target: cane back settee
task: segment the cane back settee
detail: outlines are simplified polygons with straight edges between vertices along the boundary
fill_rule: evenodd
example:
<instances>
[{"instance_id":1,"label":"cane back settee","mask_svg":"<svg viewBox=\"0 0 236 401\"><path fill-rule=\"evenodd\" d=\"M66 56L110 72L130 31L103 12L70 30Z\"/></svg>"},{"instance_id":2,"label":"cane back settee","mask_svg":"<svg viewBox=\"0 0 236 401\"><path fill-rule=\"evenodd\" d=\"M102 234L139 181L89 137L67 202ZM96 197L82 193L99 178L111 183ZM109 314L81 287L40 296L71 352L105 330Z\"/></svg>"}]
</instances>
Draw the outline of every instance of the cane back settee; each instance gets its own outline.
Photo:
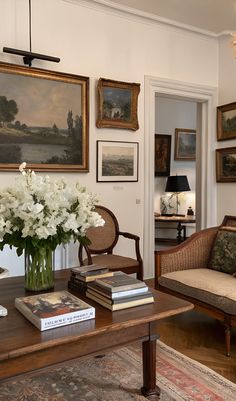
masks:
<instances>
[{"instance_id":1,"label":"cane back settee","mask_svg":"<svg viewBox=\"0 0 236 401\"><path fill-rule=\"evenodd\" d=\"M230 347L231 327L236 325L236 274L230 274L214 269L211 264L214 247L220 231L230 231L234 232L234 248L236 248L236 216L225 216L221 225L219 226L202 230L194 234L183 243L170 249L157 251L155 253L155 287L160 290L188 300L194 304L196 308L209 314L224 323L225 331L226 355L230 357ZM236 272L236 260L232 251L231 260ZM227 245L224 250L225 254L224 257L227 258L227 252L231 253L231 248L227 249Z\"/></svg>"}]
</instances>

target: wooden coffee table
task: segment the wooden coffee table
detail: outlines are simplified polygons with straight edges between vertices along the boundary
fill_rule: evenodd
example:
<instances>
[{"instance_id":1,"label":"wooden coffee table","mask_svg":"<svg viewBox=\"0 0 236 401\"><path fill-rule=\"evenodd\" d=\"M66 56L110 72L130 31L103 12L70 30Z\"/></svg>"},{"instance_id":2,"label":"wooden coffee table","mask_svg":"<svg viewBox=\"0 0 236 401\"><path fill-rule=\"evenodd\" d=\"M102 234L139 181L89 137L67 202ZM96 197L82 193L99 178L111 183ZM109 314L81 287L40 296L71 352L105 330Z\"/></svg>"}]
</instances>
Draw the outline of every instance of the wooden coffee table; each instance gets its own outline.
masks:
<instances>
[{"instance_id":1,"label":"wooden coffee table","mask_svg":"<svg viewBox=\"0 0 236 401\"><path fill-rule=\"evenodd\" d=\"M153 290L155 302L151 304L118 311L113 313L92 301L87 299L78 293L76 295L96 307L96 318L86 321L41 332L30 323L14 306L14 297L25 296L24 283L24 277L15 277L0 280L0 303L8 309L8 316L0 318L0 380L12 377L24 373L30 372L53 365L66 362L82 356L99 354L117 347L121 347L138 340L142 342L143 358L143 386L141 390L144 396L154 395L159 396L159 389L156 385L156 340L158 336L158 320L193 309L193 305L176 297ZM56 279L55 290L66 289L70 273L69 269L56 272Z\"/></svg>"}]
</instances>

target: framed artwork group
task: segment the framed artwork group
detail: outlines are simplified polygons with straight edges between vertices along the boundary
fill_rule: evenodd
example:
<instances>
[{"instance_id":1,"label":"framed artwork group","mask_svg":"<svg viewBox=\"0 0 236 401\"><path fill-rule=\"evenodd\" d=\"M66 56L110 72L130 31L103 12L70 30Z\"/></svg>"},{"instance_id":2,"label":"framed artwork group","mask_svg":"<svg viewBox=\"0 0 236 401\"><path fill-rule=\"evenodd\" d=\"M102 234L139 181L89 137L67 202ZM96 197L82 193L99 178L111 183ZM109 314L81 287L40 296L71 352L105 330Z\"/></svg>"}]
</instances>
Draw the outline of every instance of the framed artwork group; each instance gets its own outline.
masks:
<instances>
[{"instance_id":1,"label":"framed artwork group","mask_svg":"<svg viewBox=\"0 0 236 401\"><path fill-rule=\"evenodd\" d=\"M216 182L236 182L236 147L229 147L225 148L216 149ZM217 107L217 140L220 141L236 139L236 102L231 103Z\"/></svg>"},{"instance_id":2,"label":"framed artwork group","mask_svg":"<svg viewBox=\"0 0 236 401\"><path fill-rule=\"evenodd\" d=\"M28 167L36 171L75 172L89 172L89 78L82 76L5 63L0 62L0 171L15 171L22 162L26 162ZM100 78L97 86L98 100L96 124L98 128L111 128L135 130L139 128L137 107L140 84ZM97 182L122 181L138 181L138 142L102 141L97 141Z\"/></svg>"}]
</instances>

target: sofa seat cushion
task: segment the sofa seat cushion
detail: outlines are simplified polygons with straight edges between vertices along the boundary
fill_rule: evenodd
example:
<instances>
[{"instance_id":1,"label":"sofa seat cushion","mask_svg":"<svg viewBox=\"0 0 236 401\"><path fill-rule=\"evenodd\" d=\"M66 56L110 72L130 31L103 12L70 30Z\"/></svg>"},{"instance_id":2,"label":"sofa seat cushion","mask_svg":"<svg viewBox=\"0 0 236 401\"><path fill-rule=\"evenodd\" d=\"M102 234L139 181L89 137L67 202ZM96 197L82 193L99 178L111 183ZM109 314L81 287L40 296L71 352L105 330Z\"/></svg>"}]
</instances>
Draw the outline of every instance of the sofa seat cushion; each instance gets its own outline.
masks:
<instances>
[{"instance_id":1,"label":"sofa seat cushion","mask_svg":"<svg viewBox=\"0 0 236 401\"><path fill-rule=\"evenodd\" d=\"M189 269L165 274L157 279L160 285L174 291L213 306L228 314L236 315L236 278L228 274L206 268L200 269Z\"/></svg>"}]
</instances>

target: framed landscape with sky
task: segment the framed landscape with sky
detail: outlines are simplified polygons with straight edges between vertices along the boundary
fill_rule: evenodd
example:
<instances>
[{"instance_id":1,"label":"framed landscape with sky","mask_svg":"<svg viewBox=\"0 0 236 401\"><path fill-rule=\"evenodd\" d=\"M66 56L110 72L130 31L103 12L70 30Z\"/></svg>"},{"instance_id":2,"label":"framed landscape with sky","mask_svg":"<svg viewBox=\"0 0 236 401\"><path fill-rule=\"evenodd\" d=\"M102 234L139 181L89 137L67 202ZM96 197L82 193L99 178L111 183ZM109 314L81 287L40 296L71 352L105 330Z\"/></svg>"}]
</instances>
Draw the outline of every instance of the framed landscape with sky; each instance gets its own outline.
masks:
<instances>
[{"instance_id":1,"label":"framed landscape with sky","mask_svg":"<svg viewBox=\"0 0 236 401\"><path fill-rule=\"evenodd\" d=\"M75 75L3 63L0 63L0 170L5 171L16 170L21 162L26 162L28 167L40 171L73 171L88 172L88 115L89 78Z\"/></svg>"},{"instance_id":2,"label":"framed landscape with sky","mask_svg":"<svg viewBox=\"0 0 236 401\"><path fill-rule=\"evenodd\" d=\"M104 141L97 141L97 182L127 182L138 181L138 143L134 142L105 141Z\"/></svg>"},{"instance_id":3,"label":"framed landscape with sky","mask_svg":"<svg viewBox=\"0 0 236 401\"><path fill-rule=\"evenodd\" d=\"M190 129L176 128L175 131L175 146L174 159L177 160L194 161L196 158L196 130Z\"/></svg>"},{"instance_id":4,"label":"framed landscape with sky","mask_svg":"<svg viewBox=\"0 0 236 401\"><path fill-rule=\"evenodd\" d=\"M220 106L217 107L217 139L218 141L231 139L235 139L236 137L236 102Z\"/></svg>"},{"instance_id":5,"label":"framed landscape with sky","mask_svg":"<svg viewBox=\"0 0 236 401\"><path fill-rule=\"evenodd\" d=\"M130 83L100 78L98 84L98 109L97 128L117 128L135 130L139 128L137 111L138 97L140 90L140 84L136 83Z\"/></svg>"}]
</instances>

